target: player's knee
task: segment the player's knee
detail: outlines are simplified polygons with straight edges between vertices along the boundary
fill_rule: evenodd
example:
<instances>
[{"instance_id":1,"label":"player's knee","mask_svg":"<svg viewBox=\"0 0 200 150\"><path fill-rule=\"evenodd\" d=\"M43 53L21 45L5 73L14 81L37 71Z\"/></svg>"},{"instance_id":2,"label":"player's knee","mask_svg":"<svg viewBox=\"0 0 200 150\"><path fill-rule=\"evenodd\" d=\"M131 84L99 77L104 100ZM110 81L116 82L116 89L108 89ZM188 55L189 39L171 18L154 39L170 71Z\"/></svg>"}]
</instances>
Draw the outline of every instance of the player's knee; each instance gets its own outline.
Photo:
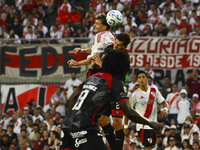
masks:
<instances>
[{"instance_id":1,"label":"player's knee","mask_svg":"<svg viewBox=\"0 0 200 150\"><path fill-rule=\"evenodd\" d=\"M113 118L114 129L117 131L123 129L122 122L122 118Z\"/></svg>"},{"instance_id":2,"label":"player's knee","mask_svg":"<svg viewBox=\"0 0 200 150\"><path fill-rule=\"evenodd\" d=\"M102 115L99 120L99 122L100 126L104 127L105 126L109 123L109 117L107 116Z\"/></svg>"}]
</instances>

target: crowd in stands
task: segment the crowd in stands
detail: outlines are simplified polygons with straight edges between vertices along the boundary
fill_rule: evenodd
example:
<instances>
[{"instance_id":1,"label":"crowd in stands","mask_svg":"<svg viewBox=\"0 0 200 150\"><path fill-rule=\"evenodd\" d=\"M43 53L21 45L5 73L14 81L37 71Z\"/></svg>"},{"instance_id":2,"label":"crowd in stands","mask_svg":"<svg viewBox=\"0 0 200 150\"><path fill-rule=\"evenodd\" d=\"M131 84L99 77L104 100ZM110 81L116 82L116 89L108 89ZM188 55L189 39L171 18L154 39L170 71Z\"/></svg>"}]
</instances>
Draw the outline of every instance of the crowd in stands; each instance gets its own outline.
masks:
<instances>
[{"instance_id":1,"label":"crowd in stands","mask_svg":"<svg viewBox=\"0 0 200 150\"><path fill-rule=\"evenodd\" d=\"M0 0L0 39L6 39L13 38L12 42L4 40L1 44L6 44L4 43L12 44L53 43L76 43L93 42L93 40L77 39L69 39L65 40L60 38L78 37L82 38L87 37L94 40L93 26L96 14L101 13L105 13L105 14L111 10L119 10L123 15L123 23L119 26L111 29L114 35L120 34L122 31L130 33L131 37L142 36L160 36L179 37L195 36L199 35L200 27L200 5L198 0L166 0L162 1L156 0L157 1L149 0L77 0ZM52 40L46 40L40 39L32 41L34 39L45 37L54 39ZM24 38L24 40L20 40L17 38Z\"/></svg>"}]
</instances>

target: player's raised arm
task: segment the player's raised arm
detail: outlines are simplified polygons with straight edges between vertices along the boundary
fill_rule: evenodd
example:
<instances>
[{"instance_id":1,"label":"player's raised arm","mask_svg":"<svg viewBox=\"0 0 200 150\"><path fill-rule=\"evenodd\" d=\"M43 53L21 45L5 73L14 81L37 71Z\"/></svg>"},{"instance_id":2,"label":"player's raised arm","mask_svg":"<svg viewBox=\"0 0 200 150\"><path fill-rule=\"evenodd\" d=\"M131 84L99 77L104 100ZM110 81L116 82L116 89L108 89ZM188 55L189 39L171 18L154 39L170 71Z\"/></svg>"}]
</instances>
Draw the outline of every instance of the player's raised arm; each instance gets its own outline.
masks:
<instances>
[{"instance_id":1,"label":"player's raised arm","mask_svg":"<svg viewBox=\"0 0 200 150\"><path fill-rule=\"evenodd\" d=\"M91 54L91 48L83 49L79 48L75 48L74 50L75 54L79 54L77 53L89 55Z\"/></svg>"},{"instance_id":2,"label":"player's raised arm","mask_svg":"<svg viewBox=\"0 0 200 150\"><path fill-rule=\"evenodd\" d=\"M160 127L158 123L156 122L152 122L150 121L146 118L142 116L136 111L130 107L130 103L127 101L122 101L120 104L121 109L124 111L125 116L126 116L131 120L134 122L142 124L148 125L153 128L154 131L159 132L161 128Z\"/></svg>"}]
</instances>

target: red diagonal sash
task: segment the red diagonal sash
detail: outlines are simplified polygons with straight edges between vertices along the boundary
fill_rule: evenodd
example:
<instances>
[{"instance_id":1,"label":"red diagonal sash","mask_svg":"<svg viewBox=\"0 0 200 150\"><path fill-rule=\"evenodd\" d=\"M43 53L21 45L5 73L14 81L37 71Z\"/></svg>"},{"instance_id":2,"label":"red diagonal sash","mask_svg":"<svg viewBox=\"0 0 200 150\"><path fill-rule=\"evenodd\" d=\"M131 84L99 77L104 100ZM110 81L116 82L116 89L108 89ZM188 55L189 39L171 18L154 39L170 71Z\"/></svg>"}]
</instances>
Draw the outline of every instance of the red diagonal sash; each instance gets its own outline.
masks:
<instances>
[{"instance_id":1,"label":"red diagonal sash","mask_svg":"<svg viewBox=\"0 0 200 150\"><path fill-rule=\"evenodd\" d=\"M175 95L174 96L171 100L170 103L170 108L172 104L180 94L181 93L178 93Z\"/></svg>"},{"instance_id":2,"label":"red diagonal sash","mask_svg":"<svg viewBox=\"0 0 200 150\"><path fill-rule=\"evenodd\" d=\"M152 112L154 103L156 96L156 89L152 87L151 86L149 97L148 103L146 109L144 116L144 117L149 118ZM143 127L141 131L140 138L142 144L143 144L144 132L144 124Z\"/></svg>"}]
</instances>

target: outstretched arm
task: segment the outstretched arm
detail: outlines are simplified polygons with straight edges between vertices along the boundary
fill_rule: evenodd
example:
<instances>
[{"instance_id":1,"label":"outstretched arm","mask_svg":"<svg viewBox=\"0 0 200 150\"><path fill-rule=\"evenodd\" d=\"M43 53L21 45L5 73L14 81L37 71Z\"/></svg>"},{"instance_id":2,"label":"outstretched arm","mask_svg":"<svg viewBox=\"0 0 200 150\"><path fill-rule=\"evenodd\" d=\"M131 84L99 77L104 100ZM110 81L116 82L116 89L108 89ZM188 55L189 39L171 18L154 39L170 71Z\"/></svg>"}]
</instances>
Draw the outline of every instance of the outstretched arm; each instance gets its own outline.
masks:
<instances>
[{"instance_id":1,"label":"outstretched arm","mask_svg":"<svg viewBox=\"0 0 200 150\"><path fill-rule=\"evenodd\" d=\"M68 111L72 111L71 110L76 102L81 92L77 89L73 92L73 93L69 99Z\"/></svg>"},{"instance_id":2,"label":"outstretched arm","mask_svg":"<svg viewBox=\"0 0 200 150\"><path fill-rule=\"evenodd\" d=\"M146 118L142 116L136 111L130 107L130 103L127 101L122 101L120 104L120 106L123 111L125 116L126 116L131 120L134 122L142 124L148 125L152 128L153 128L154 131L158 132L160 131L160 127L158 123L156 122L152 122Z\"/></svg>"}]
</instances>

